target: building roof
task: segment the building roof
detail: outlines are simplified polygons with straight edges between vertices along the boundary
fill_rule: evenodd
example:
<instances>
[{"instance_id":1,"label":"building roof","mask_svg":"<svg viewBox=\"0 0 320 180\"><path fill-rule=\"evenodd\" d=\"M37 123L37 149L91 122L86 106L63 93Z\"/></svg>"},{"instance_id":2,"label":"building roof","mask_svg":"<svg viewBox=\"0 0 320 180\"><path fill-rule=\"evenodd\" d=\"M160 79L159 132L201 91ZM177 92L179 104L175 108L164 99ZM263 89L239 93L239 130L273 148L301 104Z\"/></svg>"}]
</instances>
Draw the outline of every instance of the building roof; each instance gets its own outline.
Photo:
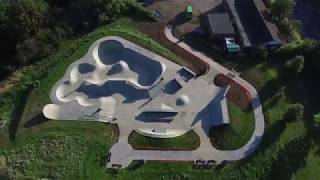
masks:
<instances>
[{"instance_id":1,"label":"building roof","mask_svg":"<svg viewBox=\"0 0 320 180\"><path fill-rule=\"evenodd\" d=\"M226 3L229 9L233 19L237 27L237 29L241 37L242 43L244 47L249 47L261 45L266 45L272 42L275 44L281 44L281 41L278 35L278 29L274 23L273 23L265 17L264 12L267 12L267 9L262 1L263 0L225 0Z\"/></svg>"},{"instance_id":2,"label":"building roof","mask_svg":"<svg viewBox=\"0 0 320 180\"><path fill-rule=\"evenodd\" d=\"M214 35L225 34L235 34L229 15L226 13L217 13L215 14L208 14L207 17L208 29L210 34L214 36Z\"/></svg>"}]
</instances>

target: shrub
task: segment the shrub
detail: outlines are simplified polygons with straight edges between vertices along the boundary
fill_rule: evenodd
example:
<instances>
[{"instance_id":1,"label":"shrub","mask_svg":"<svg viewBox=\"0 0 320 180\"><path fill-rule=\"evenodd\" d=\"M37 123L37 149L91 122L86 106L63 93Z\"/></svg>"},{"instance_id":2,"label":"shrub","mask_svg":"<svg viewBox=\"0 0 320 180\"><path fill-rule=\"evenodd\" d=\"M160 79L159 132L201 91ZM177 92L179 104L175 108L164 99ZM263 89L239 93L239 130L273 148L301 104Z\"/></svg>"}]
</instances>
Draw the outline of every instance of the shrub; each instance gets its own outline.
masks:
<instances>
[{"instance_id":1,"label":"shrub","mask_svg":"<svg viewBox=\"0 0 320 180\"><path fill-rule=\"evenodd\" d=\"M301 73L304 67L304 56L300 55L298 55L292 59L288 61L287 60L286 66L289 74L297 75L297 74Z\"/></svg>"},{"instance_id":2,"label":"shrub","mask_svg":"<svg viewBox=\"0 0 320 180\"><path fill-rule=\"evenodd\" d=\"M251 55L252 56L259 59L264 60L266 60L268 57L268 51L265 47L261 46L259 46L255 49L254 49Z\"/></svg>"},{"instance_id":3,"label":"shrub","mask_svg":"<svg viewBox=\"0 0 320 180\"><path fill-rule=\"evenodd\" d=\"M316 114L314 116L314 126L318 128L320 128L320 113Z\"/></svg>"},{"instance_id":4,"label":"shrub","mask_svg":"<svg viewBox=\"0 0 320 180\"><path fill-rule=\"evenodd\" d=\"M12 23L13 27L17 27L21 32L25 33L25 35L30 33L32 34L38 31L46 20L48 11L48 5L46 1L40 0L35 1L31 0L16 0L15 3L12 3L12 8L10 14L9 24Z\"/></svg>"},{"instance_id":5,"label":"shrub","mask_svg":"<svg viewBox=\"0 0 320 180\"><path fill-rule=\"evenodd\" d=\"M285 120L289 122L298 121L296 120L301 120L303 118L304 110L304 106L302 104L298 103L296 104L292 104L289 108L284 117Z\"/></svg>"},{"instance_id":6,"label":"shrub","mask_svg":"<svg viewBox=\"0 0 320 180\"><path fill-rule=\"evenodd\" d=\"M8 66L0 65L0 81L6 78L7 77L13 72L14 68L12 66Z\"/></svg>"},{"instance_id":7,"label":"shrub","mask_svg":"<svg viewBox=\"0 0 320 180\"><path fill-rule=\"evenodd\" d=\"M273 16L277 17L277 19L281 20L292 15L294 6L294 1L292 0L276 0L271 3L271 11L273 15Z\"/></svg>"},{"instance_id":8,"label":"shrub","mask_svg":"<svg viewBox=\"0 0 320 180\"><path fill-rule=\"evenodd\" d=\"M249 70L248 70L242 73L242 77L247 80L254 85L254 86L257 90L261 90L265 84L264 80L264 76L263 78L261 71L260 73L259 70L255 69L251 69Z\"/></svg>"}]
</instances>

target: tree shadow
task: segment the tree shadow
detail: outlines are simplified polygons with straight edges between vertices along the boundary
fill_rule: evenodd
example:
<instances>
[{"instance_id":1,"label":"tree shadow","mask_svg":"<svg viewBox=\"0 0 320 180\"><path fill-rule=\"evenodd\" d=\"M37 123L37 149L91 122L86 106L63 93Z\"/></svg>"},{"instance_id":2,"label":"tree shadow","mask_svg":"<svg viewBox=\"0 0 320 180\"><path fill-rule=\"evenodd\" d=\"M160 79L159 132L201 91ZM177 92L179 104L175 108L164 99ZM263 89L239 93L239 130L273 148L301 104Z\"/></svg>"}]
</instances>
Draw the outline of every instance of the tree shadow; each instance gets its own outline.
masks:
<instances>
[{"instance_id":1,"label":"tree shadow","mask_svg":"<svg viewBox=\"0 0 320 180\"><path fill-rule=\"evenodd\" d=\"M186 17L184 10L183 12L178 13L168 24L174 27L172 28L174 29L176 27L181 25L184 24L190 20Z\"/></svg>"},{"instance_id":2,"label":"tree shadow","mask_svg":"<svg viewBox=\"0 0 320 180\"><path fill-rule=\"evenodd\" d=\"M135 160L137 161L133 161L128 168L129 171L134 171L138 169L144 165L145 164L144 160Z\"/></svg>"},{"instance_id":3,"label":"tree shadow","mask_svg":"<svg viewBox=\"0 0 320 180\"><path fill-rule=\"evenodd\" d=\"M44 116L43 113L41 113L37 115L28 120L24 125L24 128L30 128L38 125L49 121L49 119Z\"/></svg>"},{"instance_id":4,"label":"tree shadow","mask_svg":"<svg viewBox=\"0 0 320 180\"><path fill-rule=\"evenodd\" d=\"M243 165L249 163L259 154L264 154L270 146L272 146L280 137L282 133L286 128L287 126L287 122L284 120L278 120L267 128L262 138L261 143L257 148L252 154L252 155L245 159L239 161L239 165Z\"/></svg>"},{"instance_id":5,"label":"tree shadow","mask_svg":"<svg viewBox=\"0 0 320 180\"><path fill-rule=\"evenodd\" d=\"M289 180L291 179L293 174L299 169L305 167L306 163L306 158L309 152L311 145L311 143L310 138L305 137L301 137L293 140L286 145L278 154L278 155L277 159L273 162L271 171L270 171L267 179L278 179Z\"/></svg>"},{"instance_id":6,"label":"tree shadow","mask_svg":"<svg viewBox=\"0 0 320 180\"><path fill-rule=\"evenodd\" d=\"M260 93L261 98L265 100L269 98L270 97L274 96L283 86L283 84L281 84L281 80L277 79L276 79L269 81L261 88Z\"/></svg>"},{"instance_id":7,"label":"tree shadow","mask_svg":"<svg viewBox=\"0 0 320 180\"><path fill-rule=\"evenodd\" d=\"M9 137L9 138L11 142L15 142L16 138L16 133L17 133L20 122L24 109L26 103L29 96L30 91L28 90L29 91L25 92L25 96L23 92L21 93L22 97L21 101L19 103L15 108L13 115L13 117L9 123L8 129Z\"/></svg>"}]
</instances>

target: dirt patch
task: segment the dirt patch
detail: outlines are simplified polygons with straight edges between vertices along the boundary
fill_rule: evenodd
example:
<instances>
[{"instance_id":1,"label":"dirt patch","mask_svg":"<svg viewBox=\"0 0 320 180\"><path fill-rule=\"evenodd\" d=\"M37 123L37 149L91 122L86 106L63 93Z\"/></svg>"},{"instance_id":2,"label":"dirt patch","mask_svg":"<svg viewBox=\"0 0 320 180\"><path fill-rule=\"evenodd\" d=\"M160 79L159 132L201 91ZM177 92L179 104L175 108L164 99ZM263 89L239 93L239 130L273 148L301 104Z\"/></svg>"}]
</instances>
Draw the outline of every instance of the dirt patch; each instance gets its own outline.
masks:
<instances>
[{"instance_id":1,"label":"dirt patch","mask_svg":"<svg viewBox=\"0 0 320 180\"><path fill-rule=\"evenodd\" d=\"M17 71L11 75L6 79L0 82L0 94L7 92L11 88L19 82L22 76L22 73L19 71Z\"/></svg>"}]
</instances>

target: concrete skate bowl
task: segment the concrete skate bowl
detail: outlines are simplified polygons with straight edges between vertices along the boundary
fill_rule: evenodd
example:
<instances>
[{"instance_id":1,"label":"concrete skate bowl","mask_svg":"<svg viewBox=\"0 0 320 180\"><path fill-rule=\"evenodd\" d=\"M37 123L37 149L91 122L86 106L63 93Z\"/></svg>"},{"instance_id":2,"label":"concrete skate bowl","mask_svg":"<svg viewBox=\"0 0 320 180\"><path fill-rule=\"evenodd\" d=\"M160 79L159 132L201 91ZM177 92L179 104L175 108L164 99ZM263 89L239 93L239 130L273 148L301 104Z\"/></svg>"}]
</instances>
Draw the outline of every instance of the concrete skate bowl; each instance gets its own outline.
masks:
<instances>
[{"instance_id":1,"label":"concrete skate bowl","mask_svg":"<svg viewBox=\"0 0 320 180\"><path fill-rule=\"evenodd\" d=\"M86 108L93 108L103 106L104 102L103 99L109 99L115 102L126 103L132 103L136 101L149 98L148 90L153 86L159 82L166 69L166 65L155 58L162 58L130 42L118 37L107 37L94 42L85 56L69 66L64 75L55 85L52 90L50 95L53 102L62 106L65 103L71 103L75 106ZM48 108L49 106L45 110L48 117L57 117L57 108ZM112 109L115 107L109 107Z\"/></svg>"},{"instance_id":2,"label":"concrete skate bowl","mask_svg":"<svg viewBox=\"0 0 320 180\"><path fill-rule=\"evenodd\" d=\"M99 68L106 66L112 66L112 68L108 71L107 75L116 77L116 79L124 79L128 80L135 85L139 87L146 87L148 88L157 83L160 79L165 70L165 65L139 52L143 52L144 51L137 52L135 49L127 48L121 41L111 39L103 41L97 45L93 51L93 56Z\"/></svg>"},{"instance_id":3,"label":"concrete skate bowl","mask_svg":"<svg viewBox=\"0 0 320 180\"><path fill-rule=\"evenodd\" d=\"M138 100L147 99L149 98L149 95L148 90L138 89L124 81L118 80L120 81L115 81L111 80L101 85L90 84L88 85L84 84L79 87L76 91L78 93L85 94L85 96L89 99L97 99L103 97L110 97L116 94L117 94L121 95L121 99L122 103L132 103Z\"/></svg>"},{"instance_id":4,"label":"concrete skate bowl","mask_svg":"<svg viewBox=\"0 0 320 180\"><path fill-rule=\"evenodd\" d=\"M79 71L77 66L73 66L68 74L68 71L65 78L64 78L62 83L57 85L56 88L53 88L51 96L61 102L69 102L73 100L77 100L80 105L83 106L91 106L95 105L98 101L91 99L87 98L86 96L77 92L77 89L82 86L85 82L83 76Z\"/></svg>"}]
</instances>

